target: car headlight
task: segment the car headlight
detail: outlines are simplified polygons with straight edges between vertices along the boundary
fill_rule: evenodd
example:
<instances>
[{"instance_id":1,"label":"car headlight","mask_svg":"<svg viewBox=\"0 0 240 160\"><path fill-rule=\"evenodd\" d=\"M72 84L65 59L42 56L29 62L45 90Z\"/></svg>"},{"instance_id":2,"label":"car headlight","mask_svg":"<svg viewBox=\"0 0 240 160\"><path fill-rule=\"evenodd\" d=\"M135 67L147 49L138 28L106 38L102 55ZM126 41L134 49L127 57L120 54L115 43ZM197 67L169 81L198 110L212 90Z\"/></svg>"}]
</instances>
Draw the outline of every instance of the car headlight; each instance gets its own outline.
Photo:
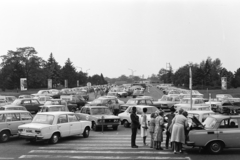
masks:
<instances>
[{"instance_id":1,"label":"car headlight","mask_svg":"<svg viewBox=\"0 0 240 160\"><path fill-rule=\"evenodd\" d=\"M114 122L119 122L119 120L117 119L115 119Z\"/></svg>"}]
</instances>

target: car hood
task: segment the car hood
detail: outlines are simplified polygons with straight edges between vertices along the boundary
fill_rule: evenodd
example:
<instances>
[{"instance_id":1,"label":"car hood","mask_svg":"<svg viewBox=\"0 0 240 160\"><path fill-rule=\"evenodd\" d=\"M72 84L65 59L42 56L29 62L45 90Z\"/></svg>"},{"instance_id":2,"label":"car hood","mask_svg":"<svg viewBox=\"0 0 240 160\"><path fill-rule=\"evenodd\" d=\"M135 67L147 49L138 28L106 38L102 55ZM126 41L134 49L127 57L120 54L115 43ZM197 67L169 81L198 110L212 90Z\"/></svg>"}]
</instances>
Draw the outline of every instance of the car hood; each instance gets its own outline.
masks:
<instances>
[{"instance_id":1,"label":"car hood","mask_svg":"<svg viewBox=\"0 0 240 160\"><path fill-rule=\"evenodd\" d=\"M35 129L39 129L51 126L52 125L47 124L35 123L27 123L29 124L20 125L19 128L24 128Z\"/></svg>"},{"instance_id":2,"label":"car hood","mask_svg":"<svg viewBox=\"0 0 240 160\"><path fill-rule=\"evenodd\" d=\"M119 117L118 116L110 115L92 115L92 117L94 117L98 119L102 119L103 116L104 118L105 119L119 119Z\"/></svg>"},{"instance_id":3,"label":"car hood","mask_svg":"<svg viewBox=\"0 0 240 160\"><path fill-rule=\"evenodd\" d=\"M191 126L191 129L200 129L198 128L204 129L204 125L194 116L192 117L191 118L194 124L195 123L197 125L193 126L195 127Z\"/></svg>"}]
</instances>

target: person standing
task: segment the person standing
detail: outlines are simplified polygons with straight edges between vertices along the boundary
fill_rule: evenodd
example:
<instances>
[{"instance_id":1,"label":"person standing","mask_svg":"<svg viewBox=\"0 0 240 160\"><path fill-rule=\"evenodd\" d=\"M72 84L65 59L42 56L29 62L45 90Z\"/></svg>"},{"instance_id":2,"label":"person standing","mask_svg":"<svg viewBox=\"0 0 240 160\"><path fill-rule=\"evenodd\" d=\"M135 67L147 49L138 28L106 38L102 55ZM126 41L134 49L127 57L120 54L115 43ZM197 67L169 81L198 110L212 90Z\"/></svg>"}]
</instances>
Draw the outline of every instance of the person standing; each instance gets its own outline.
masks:
<instances>
[{"instance_id":1,"label":"person standing","mask_svg":"<svg viewBox=\"0 0 240 160\"><path fill-rule=\"evenodd\" d=\"M154 137L155 149L159 150L163 150L162 146L161 148L161 143L163 140L163 129L164 121L163 117L164 113L163 111L159 111L161 112L157 113L157 117L155 119L155 126Z\"/></svg>"},{"instance_id":2,"label":"person standing","mask_svg":"<svg viewBox=\"0 0 240 160\"><path fill-rule=\"evenodd\" d=\"M179 115L176 115L172 121L172 125L171 123L172 126L173 124L172 129L171 142L175 143L174 144L174 153L176 154L178 152L182 153L182 144L185 143L185 128L189 127L188 126L187 119L183 114L182 116L183 111L181 108L179 111Z\"/></svg>"},{"instance_id":3,"label":"person standing","mask_svg":"<svg viewBox=\"0 0 240 160\"><path fill-rule=\"evenodd\" d=\"M146 146L147 144L146 143L146 139L148 134L148 130L147 117L146 112L147 114L147 108L143 108L143 111L141 125L141 136L143 139L143 145Z\"/></svg>"},{"instance_id":4,"label":"person standing","mask_svg":"<svg viewBox=\"0 0 240 160\"><path fill-rule=\"evenodd\" d=\"M150 148L154 148L154 137L155 123L155 113L152 113L151 116L149 127L149 131L151 138Z\"/></svg>"},{"instance_id":5,"label":"person standing","mask_svg":"<svg viewBox=\"0 0 240 160\"><path fill-rule=\"evenodd\" d=\"M136 144L136 138L138 127L140 126L139 119L139 118L136 114L136 109L137 111L136 107L132 107L132 112L130 116L131 120L131 127L132 131L131 140L131 147L134 148L138 148L138 146Z\"/></svg>"},{"instance_id":6,"label":"person standing","mask_svg":"<svg viewBox=\"0 0 240 160\"><path fill-rule=\"evenodd\" d=\"M167 150L169 146L169 140L171 136L171 131L170 133L169 128L172 123L172 121L175 116L175 112L176 110L172 107L170 110L171 113L170 113L166 115L167 119L167 126L166 130L167 128L166 133L166 143L165 146ZM172 144L171 142L171 146L172 148Z\"/></svg>"}]
</instances>

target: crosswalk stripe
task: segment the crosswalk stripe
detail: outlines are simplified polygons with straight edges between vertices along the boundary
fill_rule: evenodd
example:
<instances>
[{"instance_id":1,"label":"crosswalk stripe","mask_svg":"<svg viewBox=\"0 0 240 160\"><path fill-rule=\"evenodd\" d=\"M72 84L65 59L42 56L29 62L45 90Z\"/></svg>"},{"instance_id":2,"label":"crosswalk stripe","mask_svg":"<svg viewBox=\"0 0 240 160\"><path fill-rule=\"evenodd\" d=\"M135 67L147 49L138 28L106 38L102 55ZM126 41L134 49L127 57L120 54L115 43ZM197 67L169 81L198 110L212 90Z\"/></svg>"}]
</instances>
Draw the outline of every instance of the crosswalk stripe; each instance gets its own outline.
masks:
<instances>
[{"instance_id":1,"label":"crosswalk stripe","mask_svg":"<svg viewBox=\"0 0 240 160\"><path fill-rule=\"evenodd\" d=\"M131 156L126 156L122 157L116 156L69 156L53 155L23 155L19 157L20 159L25 158L23 159L39 158L44 159L42 158L49 159L55 158L55 159L59 158L63 158L67 159L65 158L74 159L147 159L151 160L149 159L160 160L170 160L168 159L175 160L191 160L190 157L148 157L150 156L146 157L138 156L137 157Z\"/></svg>"},{"instance_id":2,"label":"crosswalk stripe","mask_svg":"<svg viewBox=\"0 0 240 160\"><path fill-rule=\"evenodd\" d=\"M83 144L79 143L81 144L75 143L65 143L63 144L59 143L55 145L58 146L65 146L63 145L70 146L88 146L99 147L114 146L121 146L122 147L123 146L130 147L131 143L130 141L129 143L125 143L121 144L117 143L119 144L114 143L116 144L110 144L112 143L106 144L107 143L103 144L100 144L102 143L98 144L94 143L92 144L86 143L88 144ZM138 146L139 144L142 145L142 143L136 143ZM164 144L166 143L162 143L162 145Z\"/></svg>"},{"instance_id":3,"label":"crosswalk stripe","mask_svg":"<svg viewBox=\"0 0 240 160\"><path fill-rule=\"evenodd\" d=\"M131 143L131 140L127 141L73 141L63 142L66 143L78 143L76 144L81 143ZM136 143L143 143L142 139L141 141L136 141ZM147 140L146 142L151 142Z\"/></svg>"},{"instance_id":4,"label":"crosswalk stripe","mask_svg":"<svg viewBox=\"0 0 240 160\"><path fill-rule=\"evenodd\" d=\"M159 150L155 151L154 150L152 151L126 151L128 152L124 151L88 151L72 150L32 150L28 153L56 153L61 154L59 153L66 154L77 153L81 153L85 154L83 153L99 154L152 154L150 155L157 154L174 154L173 152L163 151L157 151Z\"/></svg>"},{"instance_id":5,"label":"crosswalk stripe","mask_svg":"<svg viewBox=\"0 0 240 160\"><path fill-rule=\"evenodd\" d=\"M90 139L93 140L91 139L96 140L110 140L108 139L115 140L131 140L131 137L127 138L118 138L120 137L112 138L106 138L108 137L104 138L97 138L93 137L95 138L90 137L86 139L84 138L85 139L82 138L81 140L86 140ZM136 140L143 140L143 138L136 138ZM150 137L147 137L147 139L150 139ZM165 139L167 138L162 138Z\"/></svg>"},{"instance_id":6,"label":"crosswalk stripe","mask_svg":"<svg viewBox=\"0 0 240 160\"><path fill-rule=\"evenodd\" d=\"M121 147L102 147L98 148L92 147L39 147L39 149L43 149L43 150L47 149L45 150L49 149L54 150L52 149L62 150L60 149L65 150L142 150L140 149L148 150L153 150L152 148L146 147L142 148L138 147L140 148L123 147L119 146Z\"/></svg>"}]
</instances>

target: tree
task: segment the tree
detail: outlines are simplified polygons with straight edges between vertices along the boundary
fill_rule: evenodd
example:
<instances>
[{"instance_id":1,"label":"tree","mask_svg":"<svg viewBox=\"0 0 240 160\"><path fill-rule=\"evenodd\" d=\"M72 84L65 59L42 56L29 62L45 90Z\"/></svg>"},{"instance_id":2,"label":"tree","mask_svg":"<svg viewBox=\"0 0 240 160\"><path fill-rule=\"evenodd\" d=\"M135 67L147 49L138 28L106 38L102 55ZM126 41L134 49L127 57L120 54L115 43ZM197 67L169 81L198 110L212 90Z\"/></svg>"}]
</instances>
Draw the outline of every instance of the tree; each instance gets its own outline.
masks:
<instances>
[{"instance_id":1,"label":"tree","mask_svg":"<svg viewBox=\"0 0 240 160\"><path fill-rule=\"evenodd\" d=\"M76 87L77 83L77 76L76 69L73 65L69 58L68 58L61 70L61 79L62 79L61 81L64 86L64 81L67 80L68 80L68 87L73 88L71 87Z\"/></svg>"}]
</instances>

